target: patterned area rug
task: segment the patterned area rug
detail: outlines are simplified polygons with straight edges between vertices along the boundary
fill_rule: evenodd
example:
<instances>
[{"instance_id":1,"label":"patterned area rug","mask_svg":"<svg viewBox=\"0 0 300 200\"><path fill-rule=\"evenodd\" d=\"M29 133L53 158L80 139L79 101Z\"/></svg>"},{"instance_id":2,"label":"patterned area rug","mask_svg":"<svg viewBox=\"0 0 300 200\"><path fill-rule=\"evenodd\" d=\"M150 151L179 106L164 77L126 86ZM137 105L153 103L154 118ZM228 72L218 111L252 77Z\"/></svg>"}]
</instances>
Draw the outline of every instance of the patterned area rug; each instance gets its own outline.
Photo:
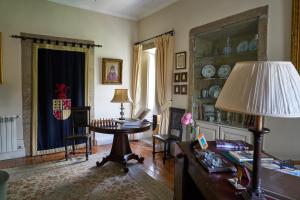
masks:
<instances>
[{"instance_id":1,"label":"patterned area rug","mask_svg":"<svg viewBox=\"0 0 300 200\"><path fill-rule=\"evenodd\" d=\"M60 161L30 166L14 168L5 170L10 174L7 194L8 200L36 199L51 200L114 200L128 199L143 200L168 200L173 198L173 194L169 188L161 183L155 180L139 167L140 164L129 164L129 171L127 174L123 172L121 166L115 163L109 162L102 167L97 168L94 163L104 155L91 155L88 161L83 161L82 158L74 158L69 161Z\"/></svg>"}]
</instances>

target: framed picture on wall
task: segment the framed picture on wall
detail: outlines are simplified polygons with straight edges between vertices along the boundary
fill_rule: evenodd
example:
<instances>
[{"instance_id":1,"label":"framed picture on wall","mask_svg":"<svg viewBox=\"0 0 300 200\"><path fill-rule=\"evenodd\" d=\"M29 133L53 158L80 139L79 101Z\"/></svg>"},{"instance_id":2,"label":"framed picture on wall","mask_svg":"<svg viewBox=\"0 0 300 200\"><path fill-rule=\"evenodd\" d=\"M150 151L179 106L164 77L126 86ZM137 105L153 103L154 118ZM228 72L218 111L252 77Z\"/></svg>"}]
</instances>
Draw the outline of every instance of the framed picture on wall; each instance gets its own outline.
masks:
<instances>
[{"instance_id":1,"label":"framed picture on wall","mask_svg":"<svg viewBox=\"0 0 300 200\"><path fill-rule=\"evenodd\" d=\"M184 51L185 52L180 52L176 53L175 62L175 66L177 67L174 67L178 70L182 69L186 69L186 52Z\"/></svg>"},{"instance_id":2,"label":"framed picture on wall","mask_svg":"<svg viewBox=\"0 0 300 200\"><path fill-rule=\"evenodd\" d=\"M180 88L180 94L185 95L187 94L187 85L181 85Z\"/></svg>"},{"instance_id":3,"label":"framed picture on wall","mask_svg":"<svg viewBox=\"0 0 300 200\"><path fill-rule=\"evenodd\" d=\"M174 94L180 94L180 85L174 85Z\"/></svg>"},{"instance_id":4,"label":"framed picture on wall","mask_svg":"<svg viewBox=\"0 0 300 200\"><path fill-rule=\"evenodd\" d=\"M3 75L2 68L2 32L0 32L0 84L4 83L3 82L3 78L2 73Z\"/></svg>"},{"instance_id":5,"label":"framed picture on wall","mask_svg":"<svg viewBox=\"0 0 300 200\"><path fill-rule=\"evenodd\" d=\"M180 73L174 73L174 82L180 82Z\"/></svg>"},{"instance_id":6,"label":"framed picture on wall","mask_svg":"<svg viewBox=\"0 0 300 200\"><path fill-rule=\"evenodd\" d=\"M122 84L122 70L123 60L120 59L104 58L102 60L102 84Z\"/></svg>"},{"instance_id":7,"label":"framed picture on wall","mask_svg":"<svg viewBox=\"0 0 300 200\"><path fill-rule=\"evenodd\" d=\"M184 72L180 73L180 81L183 82L187 82L187 72Z\"/></svg>"}]
</instances>

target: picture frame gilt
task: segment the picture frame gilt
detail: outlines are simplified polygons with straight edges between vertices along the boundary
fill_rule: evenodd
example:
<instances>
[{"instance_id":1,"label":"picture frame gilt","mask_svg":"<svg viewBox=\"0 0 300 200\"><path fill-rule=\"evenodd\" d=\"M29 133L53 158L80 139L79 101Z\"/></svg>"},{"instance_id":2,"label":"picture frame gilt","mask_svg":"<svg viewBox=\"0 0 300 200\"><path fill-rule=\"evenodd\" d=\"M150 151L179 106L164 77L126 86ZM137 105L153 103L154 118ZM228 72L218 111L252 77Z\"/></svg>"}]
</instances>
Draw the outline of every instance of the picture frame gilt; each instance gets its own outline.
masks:
<instances>
[{"instance_id":1,"label":"picture frame gilt","mask_svg":"<svg viewBox=\"0 0 300 200\"><path fill-rule=\"evenodd\" d=\"M102 60L102 84L122 84L122 75L123 61L122 59L104 58Z\"/></svg>"},{"instance_id":2,"label":"picture frame gilt","mask_svg":"<svg viewBox=\"0 0 300 200\"><path fill-rule=\"evenodd\" d=\"M299 26L300 20L300 12L299 10L300 6L300 2L297 0L293 0L292 3L292 19L291 38L292 42L291 43L291 60L294 65L299 73L300 73L300 34L300 24Z\"/></svg>"},{"instance_id":3,"label":"picture frame gilt","mask_svg":"<svg viewBox=\"0 0 300 200\"><path fill-rule=\"evenodd\" d=\"M186 52L184 51L182 52L180 52L176 53L175 60L175 69L177 70L186 69Z\"/></svg>"},{"instance_id":4,"label":"picture frame gilt","mask_svg":"<svg viewBox=\"0 0 300 200\"><path fill-rule=\"evenodd\" d=\"M3 70L2 61L3 63L2 58L2 32L0 32L0 84L3 84Z\"/></svg>"}]
</instances>

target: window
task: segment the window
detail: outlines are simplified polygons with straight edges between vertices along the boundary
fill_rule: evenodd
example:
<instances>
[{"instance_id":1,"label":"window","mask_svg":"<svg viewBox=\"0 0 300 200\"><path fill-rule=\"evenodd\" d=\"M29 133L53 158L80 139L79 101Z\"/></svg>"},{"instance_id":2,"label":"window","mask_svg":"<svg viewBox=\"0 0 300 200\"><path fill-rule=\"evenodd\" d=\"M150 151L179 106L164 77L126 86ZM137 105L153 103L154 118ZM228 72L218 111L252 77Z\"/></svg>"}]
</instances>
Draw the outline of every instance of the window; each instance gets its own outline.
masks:
<instances>
[{"instance_id":1,"label":"window","mask_svg":"<svg viewBox=\"0 0 300 200\"><path fill-rule=\"evenodd\" d=\"M155 66L155 56L156 48L152 48L152 49L145 50L145 52L147 56L147 93L146 108L150 109L153 112L150 112L152 117L154 111L156 110L156 97L155 93L156 89L156 85Z\"/></svg>"}]
</instances>

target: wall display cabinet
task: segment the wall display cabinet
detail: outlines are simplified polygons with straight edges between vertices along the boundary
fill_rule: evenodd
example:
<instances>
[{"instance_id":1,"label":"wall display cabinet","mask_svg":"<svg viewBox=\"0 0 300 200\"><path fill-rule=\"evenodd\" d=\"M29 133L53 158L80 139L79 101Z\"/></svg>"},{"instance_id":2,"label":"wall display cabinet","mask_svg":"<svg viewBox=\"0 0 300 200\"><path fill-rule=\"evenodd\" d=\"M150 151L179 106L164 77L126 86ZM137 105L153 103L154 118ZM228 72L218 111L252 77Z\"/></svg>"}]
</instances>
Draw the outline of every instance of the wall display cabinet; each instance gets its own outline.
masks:
<instances>
[{"instance_id":1,"label":"wall display cabinet","mask_svg":"<svg viewBox=\"0 0 300 200\"><path fill-rule=\"evenodd\" d=\"M204 25L199 27L193 28L190 32L190 69L189 78L190 82L189 97L189 108L201 129L209 140L213 140L218 138L227 139L240 139L249 142L251 133L247 131L247 127L254 125L254 117L216 109L215 104L219 94L223 86L237 62L244 61L266 60L267 12L269 7L261 7L255 9Z\"/></svg>"}]
</instances>

